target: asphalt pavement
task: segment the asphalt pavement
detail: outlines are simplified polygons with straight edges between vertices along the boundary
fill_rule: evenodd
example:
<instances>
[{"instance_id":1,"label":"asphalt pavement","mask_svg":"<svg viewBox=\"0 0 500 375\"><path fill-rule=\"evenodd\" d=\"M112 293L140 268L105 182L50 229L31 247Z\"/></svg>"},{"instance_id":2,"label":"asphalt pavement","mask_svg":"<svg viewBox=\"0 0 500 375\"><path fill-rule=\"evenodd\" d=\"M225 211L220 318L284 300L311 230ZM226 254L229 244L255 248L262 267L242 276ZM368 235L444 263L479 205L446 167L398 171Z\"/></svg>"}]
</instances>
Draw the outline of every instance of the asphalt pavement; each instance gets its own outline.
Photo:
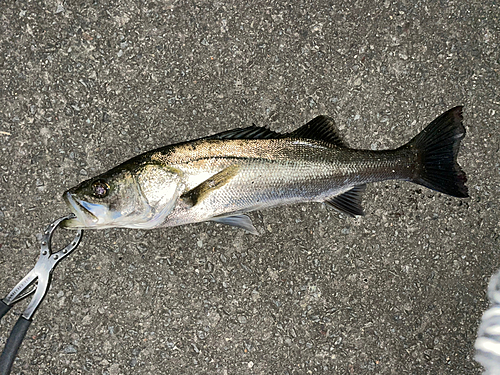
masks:
<instances>
[{"instance_id":1,"label":"asphalt pavement","mask_svg":"<svg viewBox=\"0 0 500 375\"><path fill-rule=\"evenodd\" d=\"M86 231L81 246L54 271L52 287L36 315L11 373L16 374L481 374L481 368L474 360L473 345L482 312L487 308L486 287L490 277L500 266L500 229L499 218L500 8L496 1L234 1L51 1L0 2L0 296L4 296L29 270L37 260L40 234L49 222L70 212L60 196L66 189L140 153L161 146L253 124L287 133L322 113L334 117L343 140L352 147L374 149L395 148L407 142L437 116L456 105L464 105L464 124L467 130L458 159L468 177L470 199L453 198L407 182L386 182L369 185L362 201L367 216L353 219L319 204L300 204L250 213L260 236L212 222L150 231L123 229ZM0 323L0 346L4 343L15 320L27 304L19 303ZM74 233L60 231L56 243L62 243Z\"/></svg>"}]
</instances>

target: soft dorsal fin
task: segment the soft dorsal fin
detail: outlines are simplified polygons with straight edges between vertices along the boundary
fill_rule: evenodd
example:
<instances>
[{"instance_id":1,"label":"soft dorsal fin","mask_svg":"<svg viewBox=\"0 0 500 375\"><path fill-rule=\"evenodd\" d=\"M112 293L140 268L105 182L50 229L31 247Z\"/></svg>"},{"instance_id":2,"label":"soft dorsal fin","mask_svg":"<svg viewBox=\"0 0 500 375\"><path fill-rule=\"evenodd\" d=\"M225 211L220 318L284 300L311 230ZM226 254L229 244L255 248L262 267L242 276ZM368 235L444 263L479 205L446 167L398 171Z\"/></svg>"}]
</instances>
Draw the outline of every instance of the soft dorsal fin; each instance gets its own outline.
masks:
<instances>
[{"instance_id":1,"label":"soft dorsal fin","mask_svg":"<svg viewBox=\"0 0 500 375\"><path fill-rule=\"evenodd\" d=\"M209 136L204 139L276 139L281 138L284 136L281 134L273 131L267 128L263 127L259 127L255 125L245 128L239 128L226 131L210 136Z\"/></svg>"},{"instance_id":2,"label":"soft dorsal fin","mask_svg":"<svg viewBox=\"0 0 500 375\"><path fill-rule=\"evenodd\" d=\"M328 199L324 202L339 211L348 215L352 217L365 215L364 214L361 204L362 193L366 190L366 185L362 185L354 186L353 188L341 194Z\"/></svg>"},{"instance_id":3,"label":"soft dorsal fin","mask_svg":"<svg viewBox=\"0 0 500 375\"><path fill-rule=\"evenodd\" d=\"M331 117L320 115L315 118L296 130L286 135L292 137L311 139L323 141L335 145L339 147L347 147L338 135L335 126L335 122Z\"/></svg>"}]
</instances>

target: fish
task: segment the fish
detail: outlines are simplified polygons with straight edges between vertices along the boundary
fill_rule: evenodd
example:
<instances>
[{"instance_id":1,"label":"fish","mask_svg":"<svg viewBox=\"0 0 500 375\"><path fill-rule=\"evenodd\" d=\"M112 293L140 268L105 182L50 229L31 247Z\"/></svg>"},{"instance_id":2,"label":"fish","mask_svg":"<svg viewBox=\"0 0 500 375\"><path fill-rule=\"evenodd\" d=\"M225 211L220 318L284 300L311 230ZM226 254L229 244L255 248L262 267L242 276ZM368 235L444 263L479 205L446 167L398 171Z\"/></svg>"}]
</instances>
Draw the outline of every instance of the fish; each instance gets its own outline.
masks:
<instances>
[{"instance_id":1,"label":"fish","mask_svg":"<svg viewBox=\"0 0 500 375\"><path fill-rule=\"evenodd\" d=\"M363 215L362 194L368 183L389 180L409 181L448 195L460 198L468 197L465 174L457 162L460 143L466 133L463 123L463 106L457 106L440 115L405 145L391 150L362 150L349 147L339 135L332 117L320 115L296 130L283 134L256 125L231 130L194 140L166 146L138 155L119 165L64 192L63 198L75 217L64 222L63 227L85 229L126 228L148 229L175 226L208 221L216 222L240 228L254 234L258 233L247 213L256 210L302 202L322 202L339 211L353 217Z\"/></svg>"}]
</instances>

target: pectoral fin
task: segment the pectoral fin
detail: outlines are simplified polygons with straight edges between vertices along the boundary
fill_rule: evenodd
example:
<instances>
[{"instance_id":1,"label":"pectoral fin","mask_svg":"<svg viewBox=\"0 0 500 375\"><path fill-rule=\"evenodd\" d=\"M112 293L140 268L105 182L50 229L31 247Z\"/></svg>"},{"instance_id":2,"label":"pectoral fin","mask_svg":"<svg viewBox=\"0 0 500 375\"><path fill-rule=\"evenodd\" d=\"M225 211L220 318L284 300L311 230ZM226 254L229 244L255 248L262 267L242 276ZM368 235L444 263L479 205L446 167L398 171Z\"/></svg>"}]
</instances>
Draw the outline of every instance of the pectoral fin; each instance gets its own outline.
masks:
<instances>
[{"instance_id":1,"label":"pectoral fin","mask_svg":"<svg viewBox=\"0 0 500 375\"><path fill-rule=\"evenodd\" d=\"M251 220L248 216L243 214L228 216L223 217L219 217L211 219L212 221L244 229L249 232L255 235L259 234L255 227L253 225Z\"/></svg>"},{"instance_id":2,"label":"pectoral fin","mask_svg":"<svg viewBox=\"0 0 500 375\"><path fill-rule=\"evenodd\" d=\"M366 185L360 185L356 186L344 193L336 196L325 201L325 203L339 211L348 215L352 217L365 215L364 214L361 204L361 200L362 194L366 189Z\"/></svg>"},{"instance_id":3,"label":"pectoral fin","mask_svg":"<svg viewBox=\"0 0 500 375\"><path fill-rule=\"evenodd\" d=\"M238 172L240 168L238 165L233 165L228 167L204 181L200 184L194 188L182 194L181 197L186 203L192 206L197 204L208 196L213 191L220 188L230 181Z\"/></svg>"}]
</instances>

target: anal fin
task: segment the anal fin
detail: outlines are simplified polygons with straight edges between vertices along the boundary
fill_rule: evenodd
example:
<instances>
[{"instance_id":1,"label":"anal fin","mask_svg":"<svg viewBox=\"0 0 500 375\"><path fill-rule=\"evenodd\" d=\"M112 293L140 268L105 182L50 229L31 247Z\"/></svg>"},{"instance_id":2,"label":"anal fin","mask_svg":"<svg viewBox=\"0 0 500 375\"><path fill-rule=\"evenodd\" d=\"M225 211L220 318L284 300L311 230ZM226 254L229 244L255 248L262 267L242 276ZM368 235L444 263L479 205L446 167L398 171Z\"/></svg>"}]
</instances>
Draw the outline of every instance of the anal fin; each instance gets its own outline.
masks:
<instances>
[{"instance_id":1,"label":"anal fin","mask_svg":"<svg viewBox=\"0 0 500 375\"><path fill-rule=\"evenodd\" d=\"M247 215L241 214L237 214L237 215L218 217L210 219L212 221L244 229L252 234L257 235L259 234L255 227L253 225L251 219Z\"/></svg>"},{"instance_id":2,"label":"anal fin","mask_svg":"<svg viewBox=\"0 0 500 375\"><path fill-rule=\"evenodd\" d=\"M362 193L366 190L366 185L361 185L355 186L346 192L326 200L325 203L335 209L352 217L365 215L364 214L361 204Z\"/></svg>"},{"instance_id":3,"label":"anal fin","mask_svg":"<svg viewBox=\"0 0 500 375\"><path fill-rule=\"evenodd\" d=\"M188 204L192 207L201 201L214 190L218 189L228 183L238 172L240 168L238 165L233 165L226 168L204 181L200 184L192 189L182 194L180 198L184 200Z\"/></svg>"}]
</instances>

